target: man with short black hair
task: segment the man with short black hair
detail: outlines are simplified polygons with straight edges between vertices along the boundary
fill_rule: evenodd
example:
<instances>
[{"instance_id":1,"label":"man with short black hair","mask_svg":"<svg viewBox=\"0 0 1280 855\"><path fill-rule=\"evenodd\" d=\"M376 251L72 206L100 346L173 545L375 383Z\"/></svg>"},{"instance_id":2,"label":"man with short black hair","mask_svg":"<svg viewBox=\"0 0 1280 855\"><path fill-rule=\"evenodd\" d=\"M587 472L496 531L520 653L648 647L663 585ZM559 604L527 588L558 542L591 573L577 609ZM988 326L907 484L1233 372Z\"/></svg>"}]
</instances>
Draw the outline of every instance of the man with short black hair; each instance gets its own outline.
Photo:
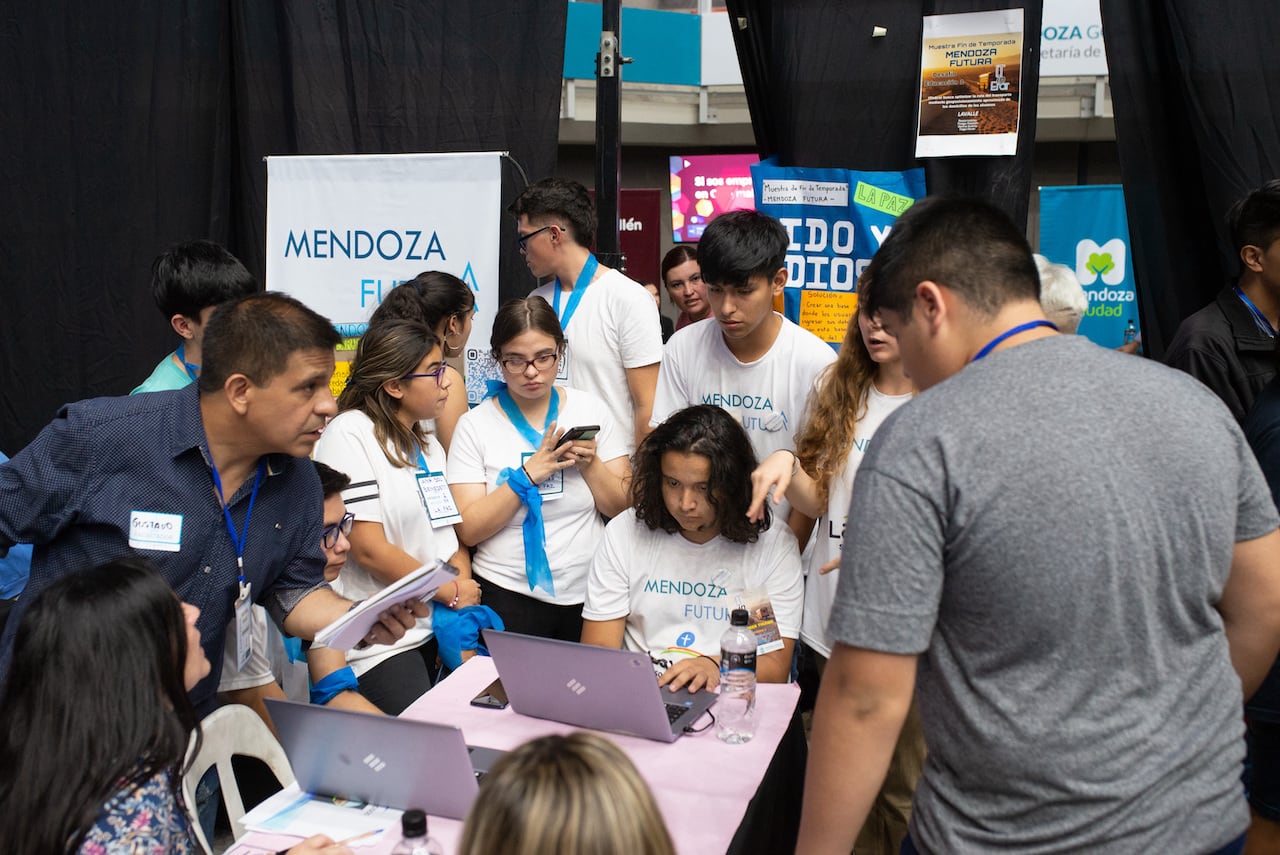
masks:
<instances>
[{"instance_id":1,"label":"man with short black hair","mask_svg":"<svg viewBox=\"0 0 1280 855\"><path fill-rule=\"evenodd\" d=\"M830 632L836 642L816 704L798 853L848 854L884 775L901 725L916 693L929 752L916 793L904 853L994 851L1239 853L1249 816L1239 778L1243 754L1241 702L1262 680L1280 645L1280 536L1276 508L1238 425L1216 396L1177 371L1057 333L1040 309L1036 268L1022 232L997 208L978 200L929 198L902 215L867 269L861 304L898 340L904 369L922 392L883 423L857 472Z\"/></svg>"},{"instance_id":2,"label":"man with short black hair","mask_svg":"<svg viewBox=\"0 0 1280 855\"><path fill-rule=\"evenodd\" d=\"M548 177L529 186L508 209L517 218L518 244L530 270L539 280L552 276L554 280L535 289L531 295L542 297L555 309L567 341L557 380L603 398L616 425L622 430L629 454L647 433L663 345L657 307L645 288L619 271L600 265L590 249L595 237L596 214L586 188L574 181Z\"/></svg>"},{"instance_id":3,"label":"man with short black hair","mask_svg":"<svg viewBox=\"0 0 1280 855\"><path fill-rule=\"evenodd\" d=\"M1226 217L1230 235L1241 264L1238 282L1221 289L1212 303L1182 321L1165 355L1166 364L1182 369L1206 385L1225 402L1237 420L1242 422L1252 406L1256 395L1277 373L1271 356L1280 324L1280 179L1269 181L1236 203Z\"/></svg>"},{"instance_id":4,"label":"man with short black hair","mask_svg":"<svg viewBox=\"0 0 1280 855\"><path fill-rule=\"evenodd\" d=\"M258 291L258 283L238 259L220 245L206 240L195 240L173 246L153 260L151 287L154 300L161 313L182 340L176 350L159 363L148 378L133 390L133 394L181 388L197 378L202 360L202 343L207 322L218 305Z\"/></svg>"},{"instance_id":5,"label":"man with short black hair","mask_svg":"<svg viewBox=\"0 0 1280 855\"><path fill-rule=\"evenodd\" d=\"M338 336L329 321L282 293L259 293L219 307L208 323L200 382L185 389L119 398L100 398L67 405L28 447L0 468L0 550L20 541L35 544L27 593L33 595L61 576L131 553L149 558L183 601L201 608L197 624L212 672L190 692L201 715L212 710L227 627L240 610L236 601L261 603L288 634L307 639L351 607L323 583L324 555L320 543L322 496L314 465L306 459L336 406L329 388ZM398 638L415 620L409 609L392 609L367 641ZM17 619L9 621L0 649L6 666Z\"/></svg>"},{"instance_id":6,"label":"man with short black hair","mask_svg":"<svg viewBox=\"0 0 1280 855\"><path fill-rule=\"evenodd\" d=\"M717 404L736 418L746 431L760 460L781 449L794 450L794 438L809 394L819 373L836 358L832 347L774 310L774 301L782 295L788 276L784 263L789 237L778 219L753 210L739 210L720 215L706 229L698 245L697 258L715 322L694 323L676 332L667 344L660 370L651 423L654 427L675 411L697 404ZM774 509L780 520L788 521L789 505L784 502Z\"/></svg>"}]
</instances>

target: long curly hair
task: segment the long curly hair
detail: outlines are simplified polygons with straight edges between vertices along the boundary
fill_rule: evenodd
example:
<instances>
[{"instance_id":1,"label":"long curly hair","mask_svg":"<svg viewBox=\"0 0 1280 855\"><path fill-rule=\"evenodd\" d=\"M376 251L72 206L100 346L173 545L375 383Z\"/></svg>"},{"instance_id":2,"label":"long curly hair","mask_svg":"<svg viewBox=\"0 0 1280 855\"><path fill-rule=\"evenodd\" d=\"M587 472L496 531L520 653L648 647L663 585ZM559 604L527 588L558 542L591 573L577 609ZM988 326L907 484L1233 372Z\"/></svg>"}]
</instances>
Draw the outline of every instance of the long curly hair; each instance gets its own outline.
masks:
<instances>
[{"instance_id":1,"label":"long curly hair","mask_svg":"<svg viewBox=\"0 0 1280 855\"><path fill-rule=\"evenodd\" d=\"M670 451L704 456L710 463L709 502L716 512L716 524L724 539L737 543L752 543L771 525L771 513L768 507L759 523L750 522L746 516L752 493L751 474L758 462L746 432L732 416L720 407L711 405L695 405L676 412L656 428L642 441L635 454L631 484L632 500L638 518L651 530L659 529L672 534L680 532L680 526L667 508L662 492L663 476L661 462L664 453Z\"/></svg>"},{"instance_id":2,"label":"long curly hair","mask_svg":"<svg viewBox=\"0 0 1280 855\"><path fill-rule=\"evenodd\" d=\"M849 320L837 359L824 369L810 397L806 414L796 438L796 456L806 473L817 481L824 502L828 496L831 479L845 466L854 439L857 424L866 415L868 398L877 367L863 341L859 325L859 311L855 310Z\"/></svg>"},{"instance_id":3,"label":"long curly hair","mask_svg":"<svg viewBox=\"0 0 1280 855\"><path fill-rule=\"evenodd\" d=\"M187 642L186 624L178 598L151 565L136 557L127 557L62 577L36 596L23 613L15 637L6 693L0 706L0 799L7 816L0 824L0 853L75 852L113 794L143 783L161 771L168 771L174 799L181 806L181 774L190 734L198 731L198 722L184 683Z\"/></svg>"}]
</instances>

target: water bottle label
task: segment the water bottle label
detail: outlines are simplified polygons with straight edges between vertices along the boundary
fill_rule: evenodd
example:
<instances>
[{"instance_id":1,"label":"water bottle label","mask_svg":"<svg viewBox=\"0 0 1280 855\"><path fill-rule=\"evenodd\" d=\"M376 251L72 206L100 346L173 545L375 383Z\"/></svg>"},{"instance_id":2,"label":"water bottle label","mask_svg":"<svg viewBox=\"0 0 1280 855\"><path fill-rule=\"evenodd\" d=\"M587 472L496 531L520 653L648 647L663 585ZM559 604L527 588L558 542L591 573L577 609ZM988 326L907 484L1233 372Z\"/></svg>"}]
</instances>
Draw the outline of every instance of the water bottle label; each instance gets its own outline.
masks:
<instances>
[{"instance_id":1,"label":"water bottle label","mask_svg":"<svg viewBox=\"0 0 1280 855\"><path fill-rule=\"evenodd\" d=\"M730 652L722 650L721 665L721 674L734 670L748 670L755 673L756 667L756 651L744 652Z\"/></svg>"}]
</instances>

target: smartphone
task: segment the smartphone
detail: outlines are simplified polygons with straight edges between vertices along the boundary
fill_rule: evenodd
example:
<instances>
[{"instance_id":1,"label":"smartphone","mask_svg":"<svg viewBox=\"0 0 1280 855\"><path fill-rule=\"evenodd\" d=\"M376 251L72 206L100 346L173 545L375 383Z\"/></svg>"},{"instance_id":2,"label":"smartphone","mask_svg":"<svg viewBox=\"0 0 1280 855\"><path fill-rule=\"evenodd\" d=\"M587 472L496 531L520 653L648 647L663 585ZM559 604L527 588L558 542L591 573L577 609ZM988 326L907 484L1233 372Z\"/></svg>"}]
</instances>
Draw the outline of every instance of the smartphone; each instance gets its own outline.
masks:
<instances>
[{"instance_id":1,"label":"smartphone","mask_svg":"<svg viewBox=\"0 0 1280 855\"><path fill-rule=\"evenodd\" d=\"M588 425L586 426L578 426L568 429L562 437L556 447L558 449L576 440L589 440L594 439L600 429L600 425Z\"/></svg>"},{"instance_id":2,"label":"smartphone","mask_svg":"<svg viewBox=\"0 0 1280 855\"><path fill-rule=\"evenodd\" d=\"M508 699L500 679L496 679L469 702L474 706L495 709L505 709L508 705Z\"/></svg>"}]
</instances>

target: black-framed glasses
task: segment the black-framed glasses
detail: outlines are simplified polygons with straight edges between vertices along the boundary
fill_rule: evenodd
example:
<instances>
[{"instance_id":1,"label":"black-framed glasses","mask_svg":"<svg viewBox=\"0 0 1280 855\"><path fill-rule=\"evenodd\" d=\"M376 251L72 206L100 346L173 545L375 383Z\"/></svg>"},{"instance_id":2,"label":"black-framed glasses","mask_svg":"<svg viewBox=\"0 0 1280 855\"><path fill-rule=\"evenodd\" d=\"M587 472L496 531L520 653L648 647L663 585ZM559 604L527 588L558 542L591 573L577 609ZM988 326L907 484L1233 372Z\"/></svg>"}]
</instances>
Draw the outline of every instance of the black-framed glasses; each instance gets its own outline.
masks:
<instances>
[{"instance_id":1,"label":"black-framed glasses","mask_svg":"<svg viewBox=\"0 0 1280 855\"><path fill-rule=\"evenodd\" d=\"M545 370L558 362L559 358L559 351L551 351L536 355L531 359L527 359L521 356L512 355L500 357L499 362L506 371L512 374L524 373L531 364L538 371Z\"/></svg>"},{"instance_id":2,"label":"black-framed glasses","mask_svg":"<svg viewBox=\"0 0 1280 855\"><path fill-rule=\"evenodd\" d=\"M407 380L419 378L435 377L437 386L442 385L442 379L447 366L442 363L436 370L428 372L417 373L413 373L403 376L400 380Z\"/></svg>"},{"instance_id":3,"label":"black-framed glasses","mask_svg":"<svg viewBox=\"0 0 1280 855\"><path fill-rule=\"evenodd\" d=\"M526 245L528 241L537 235L554 227L553 225L549 225L540 228L532 232L523 235L517 234L516 241L520 252L525 252L527 248Z\"/></svg>"},{"instance_id":4,"label":"black-framed glasses","mask_svg":"<svg viewBox=\"0 0 1280 855\"><path fill-rule=\"evenodd\" d=\"M344 536L350 535L354 521L354 513L346 512L338 523L333 524L323 527L321 535L324 549L332 549L337 546L339 533Z\"/></svg>"}]
</instances>

